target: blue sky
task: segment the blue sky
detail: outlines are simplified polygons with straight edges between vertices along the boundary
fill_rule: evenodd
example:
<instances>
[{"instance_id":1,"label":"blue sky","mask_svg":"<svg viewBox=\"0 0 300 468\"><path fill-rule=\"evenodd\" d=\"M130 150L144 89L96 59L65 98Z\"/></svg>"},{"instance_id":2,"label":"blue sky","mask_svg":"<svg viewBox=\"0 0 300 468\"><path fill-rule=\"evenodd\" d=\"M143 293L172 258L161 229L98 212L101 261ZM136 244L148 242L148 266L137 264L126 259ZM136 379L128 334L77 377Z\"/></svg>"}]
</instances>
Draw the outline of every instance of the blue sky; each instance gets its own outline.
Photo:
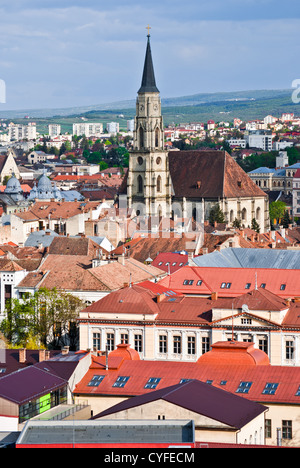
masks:
<instances>
[{"instance_id":1,"label":"blue sky","mask_svg":"<svg viewBox=\"0 0 300 468\"><path fill-rule=\"evenodd\" d=\"M116 0L112 2L100 0L0 0L0 79L5 81L7 90L6 103L0 105L0 110L50 108L92 105L121 100L134 99L140 84L146 44L147 24L151 26L151 43L157 83L162 97L182 96L205 92L290 88L293 80L300 79L300 57L300 0L159 0L153 0L141 3L135 0Z\"/></svg>"}]
</instances>

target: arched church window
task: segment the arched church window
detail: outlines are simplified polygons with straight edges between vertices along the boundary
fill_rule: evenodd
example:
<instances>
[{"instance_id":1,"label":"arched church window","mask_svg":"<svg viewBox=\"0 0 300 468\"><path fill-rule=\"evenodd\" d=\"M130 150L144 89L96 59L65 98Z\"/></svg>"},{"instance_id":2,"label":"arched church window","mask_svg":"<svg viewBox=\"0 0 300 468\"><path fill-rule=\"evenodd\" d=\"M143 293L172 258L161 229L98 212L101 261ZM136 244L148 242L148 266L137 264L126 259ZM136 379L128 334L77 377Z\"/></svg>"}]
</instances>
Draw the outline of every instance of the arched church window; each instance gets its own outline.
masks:
<instances>
[{"instance_id":1,"label":"arched church window","mask_svg":"<svg viewBox=\"0 0 300 468\"><path fill-rule=\"evenodd\" d=\"M156 128L155 133L155 147L158 148L159 146L159 142L160 132L158 128Z\"/></svg>"},{"instance_id":2,"label":"arched church window","mask_svg":"<svg viewBox=\"0 0 300 468\"><path fill-rule=\"evenodd\" d=\"M157 179L157 185L156 183L157 192L161 192L162 184L161 176L158 176Z\"/></svg>"},{"instance_id":3,"label":"arched church window","mask_svg":"<svg viewBox=\"0 0 300 468\"><path fill-rule=\"evenodd\" d=\"M139 175L137 180L138 182L138 191L139 193L143 193L143 179L141 175Z\"/></svg>"},{"instance_id":4,"label":"arched church window","mask_svg":"<svg viewBox=\"0 0 300 468\"><path fill-rule=\"evenodd\" d=\"M140 127L139 130L139 147L142 148L144 147L144 131L142 127Z\"/></svg>"}]
</instances>

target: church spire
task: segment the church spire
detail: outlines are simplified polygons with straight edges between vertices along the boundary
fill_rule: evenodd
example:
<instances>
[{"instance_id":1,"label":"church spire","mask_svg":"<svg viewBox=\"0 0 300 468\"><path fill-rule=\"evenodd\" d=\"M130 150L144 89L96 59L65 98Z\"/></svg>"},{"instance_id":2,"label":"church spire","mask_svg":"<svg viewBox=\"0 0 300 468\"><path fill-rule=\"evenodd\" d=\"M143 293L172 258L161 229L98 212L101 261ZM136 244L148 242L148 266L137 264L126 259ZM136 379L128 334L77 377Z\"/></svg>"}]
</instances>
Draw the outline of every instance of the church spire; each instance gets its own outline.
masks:
<instances>
[{"instance_id":1,"label":"church spire","mask_svg":"<svg viewBox=\"0 0 300 468\"><path fill-rule=\"evenodd\" d=\"M147 46L145 60L141 86L138 92L139 93L143 93L152 92L159 93L159 91L156 86L152 56L150 42L150 35L149 31L150 27L148 25Z\"/></svg>"}]
</instances>

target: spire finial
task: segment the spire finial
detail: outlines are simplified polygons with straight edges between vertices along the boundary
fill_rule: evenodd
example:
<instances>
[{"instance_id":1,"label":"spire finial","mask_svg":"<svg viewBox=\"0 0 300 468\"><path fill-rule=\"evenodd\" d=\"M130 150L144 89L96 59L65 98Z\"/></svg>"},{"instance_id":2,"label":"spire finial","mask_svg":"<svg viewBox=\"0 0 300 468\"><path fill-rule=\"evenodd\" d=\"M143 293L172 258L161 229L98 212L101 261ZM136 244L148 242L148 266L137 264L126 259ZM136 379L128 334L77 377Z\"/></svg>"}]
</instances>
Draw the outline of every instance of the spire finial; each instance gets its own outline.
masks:
<instances>
[{"instance_id":1,"label":"spire finial","mask_svg":"<svg viewBox=\"0 0 300 468\"><path fill-rule=\"evenodd\" d=\"M148 34L147 36L149 39L150 35L150 29L152 29L149 25L148 23L148 26L145 28L148 30Z\"/></svg>"}]
</instances>

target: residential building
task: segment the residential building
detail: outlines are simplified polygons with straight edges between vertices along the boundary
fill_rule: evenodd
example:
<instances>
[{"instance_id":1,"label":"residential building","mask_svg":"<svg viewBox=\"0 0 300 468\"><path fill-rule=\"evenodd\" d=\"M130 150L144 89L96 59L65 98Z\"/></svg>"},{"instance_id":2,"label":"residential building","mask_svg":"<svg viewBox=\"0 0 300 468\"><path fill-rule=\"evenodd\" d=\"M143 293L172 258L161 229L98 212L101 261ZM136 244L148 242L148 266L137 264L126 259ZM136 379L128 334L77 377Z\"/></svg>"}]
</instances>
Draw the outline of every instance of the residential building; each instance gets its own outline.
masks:
<instances>
[{"instance_id":1,"label":"residential building","mask_svg":"<svg viewBox=\"0 0 300 468\"><path fill-rule=\"evenodd\" d=\"M50 138L54 138L60 135L61 133L61 125L59 124L49 124L48 129Z\"/></svg>"},{"instance_id":2,"label":"residential building","mask_svg":"<svg viewBox=\"0 0 300 468\"><path fill-rule=\"evenodd\" d=\"M107 132L111 134L115 134L119 133L119 123L117 122L109 122L108 124L107 122L106 128Z\"/></svg>"},{"instance_id":3,"label":"residential building","mask_svg":"<svg viewBox=\"0 0 300 468\"><path fill-rule=\"evenodd\" d=\"M96 137L102 135L103 131L103 126L101 123L85 122L80 122L82 123L77 123L73 124L73 135L90 137L94 136Z\"/></svg>"},{"instance_id":4,"label":"residential building","mask_svg":"<svg viewBox=\"0 0 300 468\"><path fill-rule=\"evenodd\" d=\"M261 149L265 151L271 151L272 149L272 131L254 130L252 131L246 131L244 136L246 143L249 147L250 148L257 148Z\"/></svg>"},{"instance_id":5,"label":"residential building","mask_svg":"<svg viewBox=\"0 0 300 468\"><path fill-rule=\"evenodd\" d=\"M34 123L30 123L27 125L16 124L10 123L8 127L8 136L10 141L31 140L35 140L37 139L37 135L36 124Z\"/></svg>"}]
</instances>

